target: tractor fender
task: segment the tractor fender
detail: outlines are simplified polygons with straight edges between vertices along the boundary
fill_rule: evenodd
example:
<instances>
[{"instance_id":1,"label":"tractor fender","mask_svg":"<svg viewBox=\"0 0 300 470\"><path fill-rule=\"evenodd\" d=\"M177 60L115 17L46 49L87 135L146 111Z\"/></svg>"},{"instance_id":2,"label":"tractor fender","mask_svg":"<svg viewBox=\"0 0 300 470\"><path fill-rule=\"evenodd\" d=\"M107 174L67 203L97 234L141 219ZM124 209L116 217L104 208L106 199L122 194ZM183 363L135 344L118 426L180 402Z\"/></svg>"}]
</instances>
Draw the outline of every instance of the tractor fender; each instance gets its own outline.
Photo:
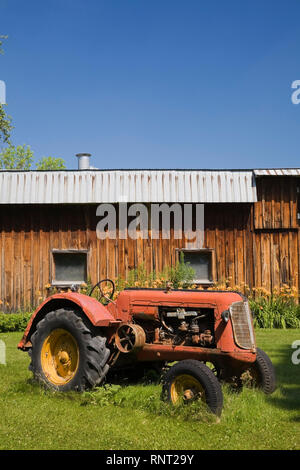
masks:
<instances>
[{"instance_id":1,"label":"tractor fender","mask_svg":"<svg viewBox=\"0 0 300 470\"><path fill-rule=\"evenodd\" d=\"M121 323L115 319L105 306L94 298L83 294L72 292L68 292L66 293L54 294L46 299L35 311L31 317L23 336L18 345L18 348L24 350L30 347L30 338L36 327L36 325L45 315L47 313L51 311L66 307L75 307L78 311L78 307L88 318L92 324L97 327L116 327Z\"/></svg>"}]
</instances>

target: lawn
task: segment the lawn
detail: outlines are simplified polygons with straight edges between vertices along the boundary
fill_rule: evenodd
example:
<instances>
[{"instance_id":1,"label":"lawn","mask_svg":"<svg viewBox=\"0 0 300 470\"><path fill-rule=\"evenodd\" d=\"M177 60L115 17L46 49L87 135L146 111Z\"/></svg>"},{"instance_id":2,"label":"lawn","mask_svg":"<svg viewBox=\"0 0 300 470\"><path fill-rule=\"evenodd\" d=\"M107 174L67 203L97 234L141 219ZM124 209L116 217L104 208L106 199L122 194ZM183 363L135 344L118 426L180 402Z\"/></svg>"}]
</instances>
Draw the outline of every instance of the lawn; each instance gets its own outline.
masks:
<instances>
[{"instance_id":1,"label":"lawn","mask_svg":"<svg viewBox=\"0 0 300 470\"><path fill-rule=\"evenodd\" d=\"M43 390L31 381L31 374L28 370L29 359L27 354L16 349L21 333L1 333L0 339L6 343L7 357L7 365L0 365L0 449L81 449L132 450L148 449L152 450L239 449L300 449L300 365L292 365L291 356L294 351L291 347L292 342L300 339L300 330L257 330L257 344L269 354L276 368L278 383L278 388L272 396L266 396L258 391L244 388L240 394L232 393L227 387L223 387L224 395L224 409L220 420L196 408L177 410L160 402L160 385L123 385L84 394L69 393L63 394Z\"/></svg>"}]
</instances>

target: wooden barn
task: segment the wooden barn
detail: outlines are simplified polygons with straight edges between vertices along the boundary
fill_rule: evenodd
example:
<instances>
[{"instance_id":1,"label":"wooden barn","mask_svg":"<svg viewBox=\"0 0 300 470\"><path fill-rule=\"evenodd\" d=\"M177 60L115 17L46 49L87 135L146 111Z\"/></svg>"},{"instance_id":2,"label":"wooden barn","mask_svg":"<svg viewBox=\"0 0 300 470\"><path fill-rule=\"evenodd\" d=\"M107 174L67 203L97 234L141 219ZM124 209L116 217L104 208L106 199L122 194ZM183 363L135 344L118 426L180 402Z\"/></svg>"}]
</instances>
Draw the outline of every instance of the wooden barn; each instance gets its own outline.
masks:
<instances>
[{"instance_id":1,"label":"wooden barn","mask_svg":"<svg viewBox=\"0 0 300 470\"><path fill-rule=\"evenodd\" d=\"M300 263L299 203L300 169L214 170L100 170L92 169L85 163L84 169L57 171L0 171L0 310L13 311L37 305L47 294L49 285L63 287L90 280L94 283L103 278L126 277L131 269L143 263L148 271L161 271L165 265L174 265L181 250L196 272L196 282L206 285L227 280L232 286L244 283L252 287L263 287L270 291L285 284L298 288ZM161 229L155 238L149 225L148 238L121 238L118 224L115 238L98 238L96 229L99 219L97 209L100 204L112 204L118 213L120 203L129 205L140 203L150 209L153 204L179 204L184 213L187 206L204 205L204 238L202 242L188 243L185 236L178 238L172 223L169 240L162 237Z\"/></svg>"}]
</instances>

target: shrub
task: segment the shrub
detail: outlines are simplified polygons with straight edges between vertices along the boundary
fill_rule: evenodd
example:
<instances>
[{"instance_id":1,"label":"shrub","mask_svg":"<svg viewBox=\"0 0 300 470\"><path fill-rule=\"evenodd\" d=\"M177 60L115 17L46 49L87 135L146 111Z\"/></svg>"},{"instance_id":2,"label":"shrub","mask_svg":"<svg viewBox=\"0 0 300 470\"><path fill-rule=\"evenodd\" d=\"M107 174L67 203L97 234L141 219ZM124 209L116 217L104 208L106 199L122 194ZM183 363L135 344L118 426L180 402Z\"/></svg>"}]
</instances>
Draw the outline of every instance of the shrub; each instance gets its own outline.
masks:
<instances>
[{"instance_id":1,"label":"shrub","mask_svg":"<svg viewBox=\"0 0 300 470\"><path fill-rule=\"evenodd\" d=\"M183 288L191 288L193 285L193 280L195 276L195 271L189 264L184 262L183 252L181 253L180 258L173 267L166 266L161 272L152 271L148 274L143 263L136 268L129 271L127 281L120 277L116 279L116 293L128 287L162 288L166 288L169 281L174 289Z\"/></svg>"},{"instance_id":2,"label":"shrub","mask_svg":"<svg viewBox=\"0 0 300 470\"><path fill-rule=\"evenodd\" d=\"M184 262L184 255L181 251L179 261L177 261L175 267L167 268L170 281L171 281L174 288L185 288L190 287L193 282L193 279L195 279L195 272L193 268L189 264Z\"/></svg>"},{"instance_id":3,"label":"shrub","mask_svg":"<svg viewBox=\"0 0 300 470\"><path fill-rule=\"evenodd\" d=\"M281 287L274 288L272 293L263 287L258 287L250 289L248 285L244 283L240 285L230 285L230 278L216 284L208 289L213 290L239 291L248 297L251 310L253 314L254 326L257 328L300 328L300 307L298 303L298 291L296 287L291 287L284 283Z\"/></svg>"},{"instance_id":4,"label":"shrub","mask_svg":"<svg viewBox=\"0 0 300 470\"><path fill-rule=\"evenodd\" d=\"M260 297L256 299L252 298L249 299L250 307L254 317L254 326L260 328L300 328L300 307L293 298L288 298L275 294L268 297Z\"/></svg>"},{"instance_id":5,"label":"shrub","mask_svg":"<svg viewBox=\"0 0 300 470\"><path fill-rule=\"evenodd\" d=\"M24 313L0 313L0 332L23 332L26 328L28 322L32 314L32 312L28 312Z\"/></svg>"}]
</instances>

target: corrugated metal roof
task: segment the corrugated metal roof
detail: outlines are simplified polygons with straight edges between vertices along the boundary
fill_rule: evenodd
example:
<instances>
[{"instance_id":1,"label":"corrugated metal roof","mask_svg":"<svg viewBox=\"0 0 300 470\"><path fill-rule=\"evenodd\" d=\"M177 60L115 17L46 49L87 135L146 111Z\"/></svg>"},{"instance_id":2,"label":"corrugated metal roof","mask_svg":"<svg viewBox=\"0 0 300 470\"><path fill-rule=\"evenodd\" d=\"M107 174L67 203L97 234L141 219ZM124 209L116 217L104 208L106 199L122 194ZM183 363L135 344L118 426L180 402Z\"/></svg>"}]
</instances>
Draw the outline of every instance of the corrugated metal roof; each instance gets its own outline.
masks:
<instances>
[{"instance_id":1,"label":"corrugated metal roof","mask_svg":"<svg viewBox=\"0 0 300 470\"><path fill-rule=\"evenodd\" d=\"M276 168L272 169L254 169L253 171L255 176L300 176L300 168Z\"/></svg>"},{"instance_id":2,"label":"corrugated metal roof","mask_svg":"<svg viewBox=\"0 0 300 470\"><path fill-rule=\"evenodd\" d=\"M102 171L90 170L82 171L32 171L28 172L14 171L0 171L0 204L47 204L90 203L114 203L122 201L146 203L179 202L184 203L253 202L257 201L255 181L252 171L184 170L108 170Z\"/></svg>"}]
</instances>

